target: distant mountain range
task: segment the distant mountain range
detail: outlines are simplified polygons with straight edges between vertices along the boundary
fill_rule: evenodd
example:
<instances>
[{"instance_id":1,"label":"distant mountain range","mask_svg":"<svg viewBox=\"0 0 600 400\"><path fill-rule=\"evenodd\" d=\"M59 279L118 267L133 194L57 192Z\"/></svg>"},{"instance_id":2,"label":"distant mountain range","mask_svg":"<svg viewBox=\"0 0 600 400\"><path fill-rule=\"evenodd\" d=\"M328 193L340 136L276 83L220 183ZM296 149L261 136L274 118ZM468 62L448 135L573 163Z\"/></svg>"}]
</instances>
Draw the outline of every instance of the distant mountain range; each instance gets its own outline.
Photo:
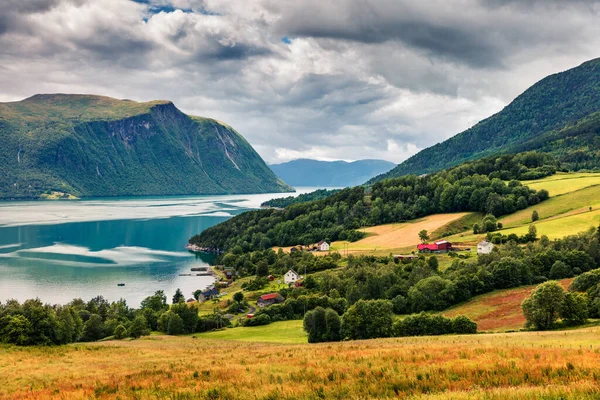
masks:
<instances>
[{"instance_id":1,"label":"distant mountain range","mask_svg":"<svg viewBox=\"0 0 600 400\"><path fill-rule=\"evenodd\" d=\"M0 103L0 198L38 198L51 195L84 197L99 196L218 194L274 192L292 191L292 188L276 177L248 142L232 128L216 120L186 115L168 101L137 102L90 95L49 94L34 96L19 102Z\"/></svg>"},{"instance_id":2,"label":"distant mountain range","mask_svg":"<svg viewBox=\"0 0 600 400\"><path fill-rule=\"evenodd\" d=\"M395 167L394 163L382 160L360 160L352 162L340 161L322 161L307 159L299 159L283 163L270 165L270 168L274 171L277 176L290 185L295 186L307 186L340 187L354 186L362 184L369 179L375 176L386 172Z\"/></svg>"},{"instance_id":3,"label":"distant mountain range","mask_svg":"<svg viewBox=\"0 0 600 400\"><path fill-rule=\"evenodd\" d=\"M567 71L549 76L536 83L498 113L480 122L471 128L443 142L421 151L388 172L373 178L369 183L409 174L421 174L434 172L472 160L504 153L515 153L534 150L554 154L565 169L600 168L600 59L595 59Z\"/></svg>"}]
</instances>

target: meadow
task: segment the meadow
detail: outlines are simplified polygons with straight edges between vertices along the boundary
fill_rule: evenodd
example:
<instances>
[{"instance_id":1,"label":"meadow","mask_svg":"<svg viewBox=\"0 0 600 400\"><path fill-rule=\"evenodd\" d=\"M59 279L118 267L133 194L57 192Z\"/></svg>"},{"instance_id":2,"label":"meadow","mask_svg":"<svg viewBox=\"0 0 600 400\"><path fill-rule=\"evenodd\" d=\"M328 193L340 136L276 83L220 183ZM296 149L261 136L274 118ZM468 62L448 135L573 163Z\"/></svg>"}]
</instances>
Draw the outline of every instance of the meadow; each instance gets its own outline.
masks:
<instances>
[{"instance_id":1,"label":"meadow","mask_svg":"<svg viewBox=\"0 0 600 400\"><path fill-rule=\"evenodd\" d=\"M536 285L527 286L495 291L490 293L477 296L465 303L453 307L441 313L443 315L449 317L455 317L459 315L464 315L470 318L476 322L478 326L478 331L505 331L522 329L526 321L521 308L521 304L526 297L535 289ZM572 278L559 281L562 287L567 289L573 279Z\"/></svg>"},{"instance_id":2,"label":"meadow","mask_svg":"<svg viewBox=\"0 0 600 400\"><path fill-rule=\"evenodd\" d=\"M350 254L364 254L387 255L391 253L400 253L413 251L415 246L420 242L418 234L421 230L426 230L430 233L437 231L446 226L464 217L471 213L449 213L445 214L437 214L418 219L413 221L381 225L360 229L368 236L358 241L354 242L340 241L332 243L331 250L340 252L341 255Z\"/></svg>"},{"instance_id":3,"label":"meadow","mask_svg":"<svg viewBox=\"0 0 600 400\"><path fill-rule=\"evenodd\" d=\"M403 338L316 344L249 343L243 341L210 339L204 335L193 337L152 336L132 341L114 341L53 347L23 348L0 346L0 399L116 399L120 398L197 399L356 399L363 398L466 399L478 398L495 399L591 399L600 397L600 328L586 328L562 332L523 332L503 334Z\"/></svg>"}]
</instances>

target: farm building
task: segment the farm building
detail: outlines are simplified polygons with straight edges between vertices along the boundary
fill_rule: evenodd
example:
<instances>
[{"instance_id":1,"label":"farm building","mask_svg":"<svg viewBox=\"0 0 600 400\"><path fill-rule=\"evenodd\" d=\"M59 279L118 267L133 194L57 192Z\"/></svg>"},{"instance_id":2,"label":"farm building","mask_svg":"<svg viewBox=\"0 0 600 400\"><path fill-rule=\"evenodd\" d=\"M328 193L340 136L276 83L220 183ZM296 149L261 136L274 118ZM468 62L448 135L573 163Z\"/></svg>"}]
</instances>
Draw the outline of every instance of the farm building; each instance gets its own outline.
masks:
<instances>
[{"instance_id":1,"label":"farm building","mask_svg":"<svg viewBox=\"0 0 600 400\"><path fill-rule=\"evenodd\" d=\"M216 298L219 294L219 290L215 288L211 288L202 292L201 293L198 297L198 301L200 302L204 302L211 299Z\"/></svg>"},{"instance_id":2,"label":"farm building","mask_svg":"<svg viewBox=\"0 0 600 400\"><path fill-rule=\"evenodd\" d=\"M300 279L300 275L293 270L291 268L284 276L284 283L288 284L293 283L294 283Z\"/></svg>"},{"instance_id":3,"label":"farm building","mask_svg":"<svg viewBox=\"0 0 600 400\"><path fill-rule=\"evenodd\" d=\"M449 241L441 240L443 241L438 241L432 244L419 244L417 247L419 252L426 253L436 252L437 253L442 252L446 252L452 250L452 245Z\"/></svg>"},{"instance_id":4,"label":"farm building","mask_svg":"<svg viewBox=\"0 0 600 400\"><path fill-rule=\"evenodd\" d=\"M480 254L487 254L491 253L494 247L493 243L487 241L483 241L477 244L477 253Z\"/></svg>"},{"instance_id":5,"label":"farm building","mask_svg":"<svg viewBox=\"0 0 600 400\"><path fill-rule=\"evenodd\" d=\"M285 300L281 294L277 293L269 293L271 294L266 294L261 296L257 299L257 303L258 307L262 308L270 305L283 302Z\"/></svg>"},{"instance_id":6,"label":"farm building","mask_svg":"<svg viewBox=\"0 0 600 400\"><path fill-rule=\"evenodd\" d=\"M317 243L317 250L320 251L329 251L330 249L330 245L326 241L322 240Z\"/></svg>"}]
</instances>

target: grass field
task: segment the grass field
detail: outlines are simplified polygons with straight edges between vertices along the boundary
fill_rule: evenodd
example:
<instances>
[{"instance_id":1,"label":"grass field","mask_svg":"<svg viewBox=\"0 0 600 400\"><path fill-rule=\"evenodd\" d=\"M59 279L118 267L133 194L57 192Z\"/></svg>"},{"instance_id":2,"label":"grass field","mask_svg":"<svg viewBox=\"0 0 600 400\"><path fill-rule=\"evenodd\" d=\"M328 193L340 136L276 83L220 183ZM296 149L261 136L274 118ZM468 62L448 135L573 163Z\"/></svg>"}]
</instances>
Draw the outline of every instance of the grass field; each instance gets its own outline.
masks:
<instances>
[{"instance_id":1,"label":"grass field","mask_svg":"<svg viewBox=\"0 0 600 400\"><path fill-rule=\"evenodd\" d=\"M386 255L390 253L400 253L412 248L420 242L418 235L419 231L424 229L431 233L467 215L469 213L451 213L447 214L439 214L433 215L409 222L389 224L365 228L360 231L367 233L367 237L356 242L351 242L341 241L332 243L331 250L345 254L347 248L348 254L375 254Z\"/></svg>"},{"instance_id":2,"label":"grass field","mask_svg":"<svg viewBox=\"0 0 600 400\"><path fill-rule=\"evenodd\" d=\"M294 320L292 321L286 321L276 322L268 325L253 327L240 327L199 334L195 335L202 339L214 339L231 340L251 342L293 343L307 343L307 336L303 329L303 320Z\"/></svg>"},{"instance_id":3,"label":"grass field","mask_svg":"<svg viewBox=\"0 0 600 400\"><path fill-rule=\"evenodd\" d=\"M114 341L53 347L19 348L0 345L0 398L5 399L207 399L365 399L369 398L462 399L484 398L489 399L597 399L600 395L600 328L586 328L561 332L526 332L498 334L386 339L317 344L289 344L259 343L186 337L153 336L133 341Z\"/></svg>"},{"instance_id":4,"label":"grass field","mask_svg":"<svg viewBox=\"0 0 600 400\"><path fill-rule=\"evenodd\" d=\"M478 325L478 331L504 331L520 329L524 327L525 323L525 318L521 309L521 303L537 285L522 287L496 291L475 297L468 302L451 308L441 314L450 317L454 317L458 315L464 315L474 320ZM566 289L574 279L565 279L560 281L561 285Z\"/></svg>"},{"instance_id":5,"label":"grass field","mask_svg":"<svg viewBox=\"0 0 600 400\"><path fill-rule=\"evenodd\" d=\"M522 183L535 190L545 189L549 192L550 196L555 196L576 191L589 186L600 185L600 173L559 173L539 180L529 181L523 181Z\"/></svg>"}]
</instances>

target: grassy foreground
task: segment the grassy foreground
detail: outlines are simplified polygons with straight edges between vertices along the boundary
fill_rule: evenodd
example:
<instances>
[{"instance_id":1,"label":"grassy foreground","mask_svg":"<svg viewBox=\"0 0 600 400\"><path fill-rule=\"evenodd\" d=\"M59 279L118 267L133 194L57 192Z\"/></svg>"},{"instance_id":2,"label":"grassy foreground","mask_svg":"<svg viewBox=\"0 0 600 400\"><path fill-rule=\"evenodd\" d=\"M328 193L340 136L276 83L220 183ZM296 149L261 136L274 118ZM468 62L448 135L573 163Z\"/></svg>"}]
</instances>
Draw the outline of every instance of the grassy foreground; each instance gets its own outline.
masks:
<instances>
[{"instance_id":1,"label":"grassy foreground","mask_svg":"<svg viewBox=\"0 0 600 400\"><path fill-rule=\"evenodd\" d=\"M393 398L465 399L479 398L498 399L530 399L599 398L600 389L600 328L587 328L564 332L529 332L502 334L409 338L317 344L252 343L187 337L153 336L133 341L115 341L54 347L21 348L0 346L0 398L7 399L106 399L129 398L146 399L338 399Z\"/></svg>"}]
</instances>

